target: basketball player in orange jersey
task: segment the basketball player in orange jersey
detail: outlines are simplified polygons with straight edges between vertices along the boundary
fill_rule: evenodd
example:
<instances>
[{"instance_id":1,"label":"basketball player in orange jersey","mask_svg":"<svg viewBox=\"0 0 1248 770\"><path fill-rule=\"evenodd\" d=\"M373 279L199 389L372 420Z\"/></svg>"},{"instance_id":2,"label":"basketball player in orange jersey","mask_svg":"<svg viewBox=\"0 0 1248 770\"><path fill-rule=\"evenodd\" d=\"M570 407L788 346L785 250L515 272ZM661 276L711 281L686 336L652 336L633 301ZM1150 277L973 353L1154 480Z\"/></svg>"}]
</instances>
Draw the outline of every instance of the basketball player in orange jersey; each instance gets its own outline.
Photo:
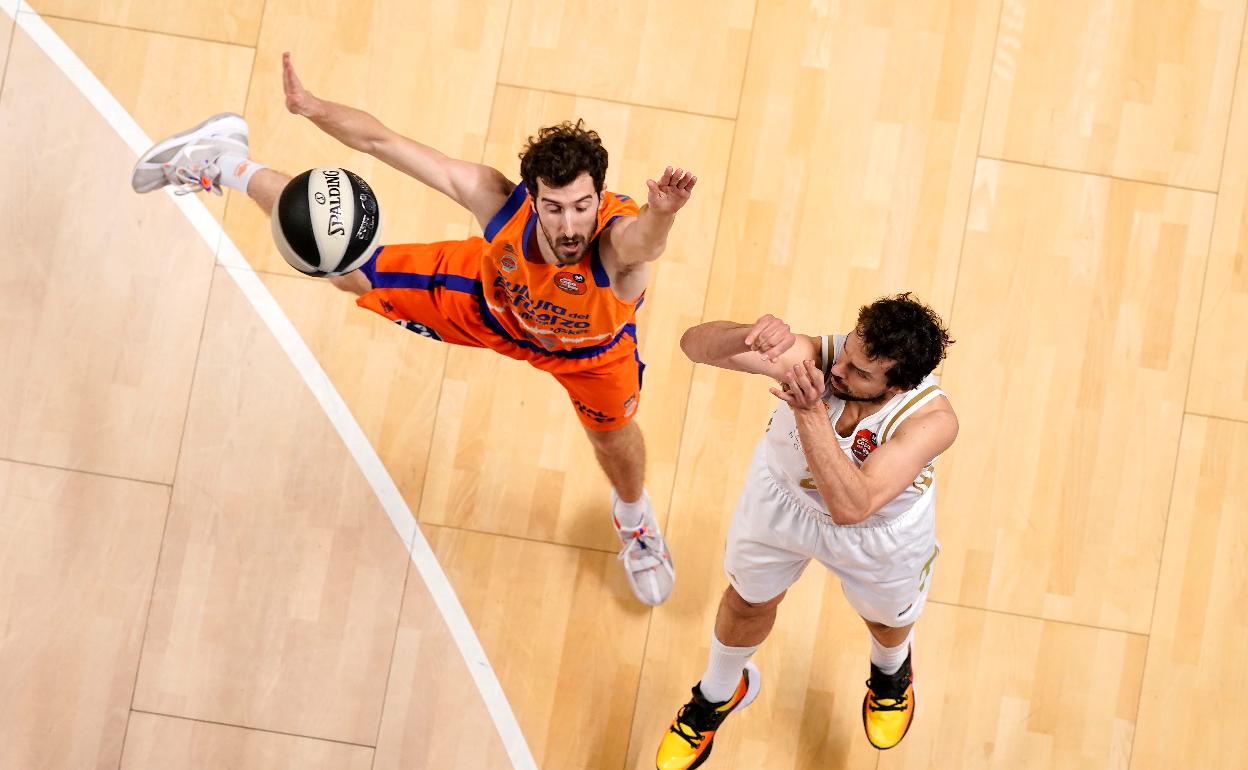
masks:
<instances>
[{"instance_id":1,"label":"basketball player in orange jersey","mask_svg":"<svg viewBox=\"0 0 1248 770\"><path fill-rule=\"evenodd\" d=\"M694 362L770 377L781 386L769 391L784 402L777 407L756 450L729 530L724 567L729 583L716 614L707 669L661 740L656 759L658 770L689 770L703 764L710 755L716 733L727 716L748 706L760 692L760 670L749 660L771 631L780 602L813 558L835 573L850 604L866 622L870 637L870 674L861 710L867 740L879 750L894 747L908 732L915 708L911 654L912 628L924 608L939 547L935 535L935 459L953 443L959 429L956 415L933 374L951 341L941 319L929 308L906 294L880 299L860 309L855 329L846 335L795 335L781 319L766 314L752 325L713 320L685 331L681 347Z\"/></svg>"},{"instance_id":2,"label":"basketball player in orange jersey","mask_svg":"<svg viewBox=\"0 0 1248 770\"><path fill-rule=\"evenodd\" d=\"M286 106L349 147L366 152L450 197L474 215L485 236L441 243L383 246L359 271L331 279L337 287L358 295L357 304L425 336L452 344L489 348L552 374L567 391L612 487L612 522L622 542L620 557L635 595L648 606L666 601L675 583L674 565L643 484L644 442L634 418L640 400L643 365L638 357L635 315L650 277L650 263L662 256L676 214L689 199L697 177L680 169L667 168L657 181L649 180L646 206L603 189L608 155L597 134L571 122L541 129L522 152L519 185L495 168L454 158L396 133L365 112L318 98L305 89L284 53L283 72ZM269 213L290 178L248 157L247 126L240 116L226 113L160 143L139 159L132 183L137 192L147 192L171 184L186 192L220 191L222 186L244 192Z\"/></svg>"}]
</instances>

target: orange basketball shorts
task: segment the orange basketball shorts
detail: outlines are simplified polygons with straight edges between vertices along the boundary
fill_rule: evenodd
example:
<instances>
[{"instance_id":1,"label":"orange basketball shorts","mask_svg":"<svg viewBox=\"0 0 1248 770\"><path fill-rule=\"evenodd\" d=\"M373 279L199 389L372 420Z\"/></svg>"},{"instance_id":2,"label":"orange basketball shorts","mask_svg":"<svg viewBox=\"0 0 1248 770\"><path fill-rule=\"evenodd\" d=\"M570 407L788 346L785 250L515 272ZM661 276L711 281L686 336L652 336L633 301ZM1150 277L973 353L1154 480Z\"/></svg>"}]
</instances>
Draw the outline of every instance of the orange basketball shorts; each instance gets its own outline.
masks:
<instances>
[{"instance_id":1,"label":"orange basketball shorts","mask_svg":"<svg viewBox=\"0 0 1248 770\"><path fill-rule=\"evenodd\" d=\"M361 269L374 288L356 300L358 305L377 313L418 334L450 344L487 348L551 373L566 390L583 425L592 431L612 431L630 422L639 404L644 365L638 355L635 323L629 323L610 343L568 351L549 351L528 340L515 339L497 322L485 301L480 270L484 241L478 237L466 240L422 244L390 245L381 247Z\"/></svg>"}]
</instances>

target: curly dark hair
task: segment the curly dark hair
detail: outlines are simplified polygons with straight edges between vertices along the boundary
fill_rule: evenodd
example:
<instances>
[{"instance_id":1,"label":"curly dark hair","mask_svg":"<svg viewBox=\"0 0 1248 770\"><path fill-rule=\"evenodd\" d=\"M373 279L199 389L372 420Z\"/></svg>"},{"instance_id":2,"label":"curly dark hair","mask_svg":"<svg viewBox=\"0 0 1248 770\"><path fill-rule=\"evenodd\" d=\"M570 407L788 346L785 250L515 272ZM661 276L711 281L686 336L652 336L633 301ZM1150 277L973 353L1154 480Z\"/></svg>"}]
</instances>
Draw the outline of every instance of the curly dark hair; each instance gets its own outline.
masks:
<instances>
[{"instance_id":1,"label":"curly dark hair","mask_svg":"<svg viewBox=\"0 0 1248 770\"><path fill-rule=\"evenodd\" d=\"M527 144L519 156L521 160L521 176L531 195L537 196L539 178L551 187L562 187L571 183L583 172L589 172L596 192L602 193L608 161L608 153L596 132L584 128L584 121L579 118L575 124L565 121L555 126L541 128L536 137L529 137Z\"/></svg>"},{"instance_id":2,"label":"curly dark hair","mask_svg":"<svg viewBox=\"0 0 1248 770\"><path fill-rule=\"evenodd\" d=\"M892 359L895 363L887 372L887 385L909 390L917 387L922 380L936 368L945 357L948 345L955 343L938 314L920 301L914 299L907 293L882 298L860 308L857 323L857 330L862 339L865 353L872 359Z\"/></svg>"}]
</instances>

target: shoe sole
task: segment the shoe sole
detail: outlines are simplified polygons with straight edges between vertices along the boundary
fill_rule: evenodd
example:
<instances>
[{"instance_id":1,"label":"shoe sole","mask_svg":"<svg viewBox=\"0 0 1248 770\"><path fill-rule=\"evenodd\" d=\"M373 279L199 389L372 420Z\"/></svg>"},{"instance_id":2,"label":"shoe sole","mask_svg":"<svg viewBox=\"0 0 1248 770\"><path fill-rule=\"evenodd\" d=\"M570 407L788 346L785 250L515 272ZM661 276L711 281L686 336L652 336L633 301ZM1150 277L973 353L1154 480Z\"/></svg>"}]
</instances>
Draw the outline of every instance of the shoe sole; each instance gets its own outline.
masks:
<instances>
[{"instance_id":1,"label":"shoe sole","mask_svg":"<svg viewBox=\"0 0 1248 770\"><path fill-rule=\"evenodd\" d=\"M738 705L730 713L736 713L748 707L757 697L761 689L761 676L757 667L751 662L747 662L745 669L749 674L747 681L747 692ZM713 748L714 736L712 736L705 750L686 770L695 770L707 761Z\"/></svg>"},{"instance_id":2,"label":"shoe sole","mask_svg":"<svg viewBox=\"0 0 1248 770\"><path fill-rule=\"evenodd\" d=\"M168 184L162 180L159 184L139 186L135 182L139 167L146 163L150 163L152 158L179 144L184 144L195 135L217 121L236 120L238 130L230 133L240 133L245 136L249 134L246 122L238 113L227 112L214 115L192 128L174 135L153 146L140 157L135 166L135 173L132 177L132 186L135 191L140 193L151 192Z\"/></svg>"}]
</instances>

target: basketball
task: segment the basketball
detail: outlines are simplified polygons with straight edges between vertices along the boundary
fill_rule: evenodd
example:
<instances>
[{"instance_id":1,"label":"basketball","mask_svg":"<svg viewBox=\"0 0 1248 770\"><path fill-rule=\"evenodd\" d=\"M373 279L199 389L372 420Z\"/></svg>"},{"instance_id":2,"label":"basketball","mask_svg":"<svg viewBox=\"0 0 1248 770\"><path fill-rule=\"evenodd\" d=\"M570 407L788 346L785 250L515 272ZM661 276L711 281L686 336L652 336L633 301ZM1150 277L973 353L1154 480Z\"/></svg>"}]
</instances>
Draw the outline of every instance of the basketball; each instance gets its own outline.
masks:
<instances>
[{"instance_id":1,"label":"basketball","mask_svg":"<svg viewBox=\"0 0 1248 770\"><path fill-rule=\"evenodd\" d=\"M286 262L301 273L316 276L333 276L346 274L362 266L377 248L380 230L380 210L372 189L361 177L345 169L333 167L318 167L295 176L285 187L275 205L271 218L274 241Z\"/></svg>"}]
</instances>

